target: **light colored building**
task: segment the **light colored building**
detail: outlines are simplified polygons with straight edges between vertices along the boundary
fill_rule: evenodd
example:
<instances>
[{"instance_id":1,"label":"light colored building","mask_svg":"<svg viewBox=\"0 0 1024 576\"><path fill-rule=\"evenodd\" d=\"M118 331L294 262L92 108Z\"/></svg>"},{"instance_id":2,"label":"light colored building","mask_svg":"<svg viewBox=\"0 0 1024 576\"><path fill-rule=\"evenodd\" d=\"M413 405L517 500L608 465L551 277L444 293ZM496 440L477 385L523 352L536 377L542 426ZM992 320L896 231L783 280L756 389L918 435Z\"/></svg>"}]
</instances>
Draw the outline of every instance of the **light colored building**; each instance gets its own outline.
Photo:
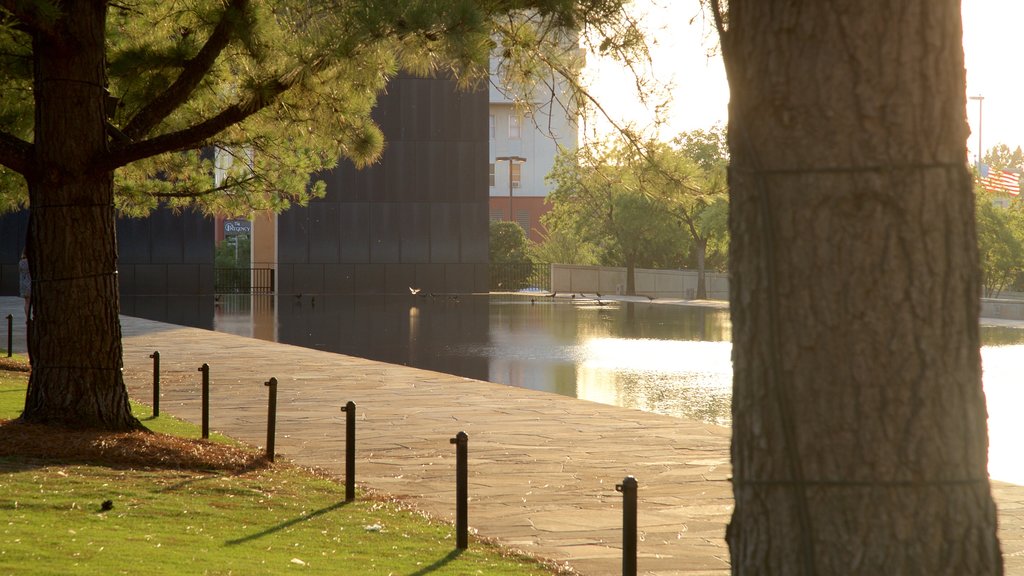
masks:
<instances>
[{"instance_id":1,"label":"light colored building","mask_svg":"<svg viewBox=\"0 0 1024 576\"><path fill-rule=\"evenodd\" d=\"M539 93L530 111L517 110L515 104L498 88L496 77L492 75L489 98L489 136L490 146L489 187L490 197L489 208L490 220L511 220L520 224L532 240L541 242L543 227L539 218L549 209L544 200L552 188L546 181L560 147L573 149L577 146L578 128L575 119L570 117L558 102L551 102L550 93Z\"/></svg>"}]
</instances>

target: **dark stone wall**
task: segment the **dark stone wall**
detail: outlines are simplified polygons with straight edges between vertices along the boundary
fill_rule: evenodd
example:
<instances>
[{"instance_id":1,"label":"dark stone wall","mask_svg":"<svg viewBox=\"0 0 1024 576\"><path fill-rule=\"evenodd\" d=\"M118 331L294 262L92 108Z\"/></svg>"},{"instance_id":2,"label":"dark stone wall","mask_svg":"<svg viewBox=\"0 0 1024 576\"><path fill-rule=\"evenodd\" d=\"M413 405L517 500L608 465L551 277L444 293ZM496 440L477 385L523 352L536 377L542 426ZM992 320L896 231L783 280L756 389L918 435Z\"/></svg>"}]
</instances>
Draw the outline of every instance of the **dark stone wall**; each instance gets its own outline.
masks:
<instances>
[{"instance_id":1,"label":"dark stone wall","mask_svg":"<svg viewBox=\"0 0 1024 576\"><path fill-rule=\"evenodd\" d=\"M176 215L168 210L158 210L146 218L124 218L117 221L119 258L118 265L121 313L196 327L212 328L213 302L214 221L190 210ZM24 245L28 220L28 211L22 211L0 217L0 295L18 295L18 275L17 264Z\"/></svg>"},{"instance_id":2,"label":"dark stone wall","mask_svg":"<svg viewBox=\"0 0 1024 576\"><path fill-rule=\"evenodd\" d=\"M118 220L119 276L121 310L123 314L153 319L171 323L212 329L214 309L214 220L190 209L178 214L161 209L145 218L124 218Z\"/></svg>"},{"instance_id":3,"label":"dark stone wall","mask_svg":"<svg viewBox=\"0 0 1024 576\"><path fill-rule=\"evenodd\" d=\"M321 177L327 184L327 197L280 214L278 222L278 294L408 294L408 287L415 286L434 293L465 293L487 291L488 229L488 101L486 91L462 93L446 80L402 77L392 81L373 114L385 133L386 148L380 163L358 171L348 161Z\"/></svg>"}]
</instances>

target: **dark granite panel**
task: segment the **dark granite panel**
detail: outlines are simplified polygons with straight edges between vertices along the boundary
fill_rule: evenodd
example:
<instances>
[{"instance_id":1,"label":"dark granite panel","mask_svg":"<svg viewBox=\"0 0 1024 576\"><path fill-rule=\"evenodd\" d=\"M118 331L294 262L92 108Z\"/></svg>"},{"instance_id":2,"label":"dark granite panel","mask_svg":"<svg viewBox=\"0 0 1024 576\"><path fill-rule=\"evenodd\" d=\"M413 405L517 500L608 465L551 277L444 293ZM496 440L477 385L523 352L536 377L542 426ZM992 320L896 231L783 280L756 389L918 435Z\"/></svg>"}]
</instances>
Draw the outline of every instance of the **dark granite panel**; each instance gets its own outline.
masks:
<instances>
[{"instance_id":1,"label":"dark granite panel","mask_svg":"<svg viewBox=\"0 0 1024 576\"><path fill-rule=\"evenodd\" d=\"M406 203L398 205L400 225L400 246L402 263L429 263L431 234L430 225L430 205L422 203Z\"/></svg>"},{"instance_id":2,"label":"dark granite panel","mask_svg":"<svg viewBox=\"0 0 1024 576\"><path fill-rule=\"evenodd\" d=\"M382 169L385 182L385 192L383 200L390 202L405 201L413 200L416 193L414 187L410 190L413 194L407 194L407 184L411 180L407 178L407 166L408 156L407 151L411 146L406 142L399 141L390 143L385 154L386 165ZM413 178L411 182L417 182Z\"/></svg>"},{"instance_id":3,"label":"dark granite panel","mask_svg":"<svg viewBox=\"0 0 1024 576\"><path fill-rule=\"evenodd\" d=\"M324 293L324 265L320 264L296 264L293 269L293 276L296 288L295 293Z\"/></svg>"},{"instance_id":4,"label":"dark granite panel","mask_svg":"<svg viewBox=\"0 0 1024 576\"><path fill-rule=\"evenodd\" d=\"M471 191L471 199L487 202L489 195L489 164L488 160L489 156L489 150L487 142L473 144L475 148L476 159L471 161L473 168L473 185Z\"/></svg>"},{"instance_id":5,"label":"dark granite panel","mask_svg":"<svg viewBox=\"0 0 1024 576\"><path fill-rule=\"evenodd\" d=\"M474 264L444 264L445 292L456 293L467 293L472 292L474 268Z\"/></svg>"},{"instance_id":6,"label":"dark granite panel","mask_svg":"<svg viewBox=\"0 0 1024 576\"><path fill-rule=\"evenodd\" d=\"M307 263L309 254L308 234L308 208L294 206L278 216L278 263Z\"/></svg>"},{"instance_id":7,"label":"dark granite panel","mask_svg":"<svg viewBox=\"0 0 1024 576\"><path fill-rule=\"evenodd\" d=\"M399 216L395 205L386 203L376 203L370 205L370 260L374 263L396 263L400 261L399 222Z\"/></svg>"},{"instance_id":8,"label":"dark granite panel","mask_svg":"<svg viewBox=\"0 0 1024 576\"><path fill-rule=\"evenodd\" d=\"M214 293L214 264L212 263L200 264L197 266L199 279L198 277L199 290L201 294L210 294Z\"/></svg>"},{"instance_id":9,"label":"dark granite panel","mask_svg":"<svg viewBox=\"0 0 1024 576\"><path fill-rule=\"evenodd\" d=\"M129 218L117 220L118 256L119 265L146 263L150 262L150 229L148 219L140 218Z\"/></svg>"},{"instance_id":10,"label":"dark granite panel","mask_svg":"<svg viewBox=\"0 0 1024 576\"><path fill-rule=\"evenodd\" d=\"M19 273L17 264L0 264L0 295L6 296L19 294Z\"/></svg>"},{"instance_id":11,"label":"dark granite panel","mask_svg":"<svg viewBox=\"0 0 1024 576\"><path fill-rule=\"evenodd\" d=\"M431 173L430 158L431 142L410 142L405 144L410 153L406 158L407 162L405 166L407 187L401 201L423 202L431 201L431 189L429 183L429 174Z\"/></svg>"},{"instance_id":12,"label":"dark granite panel","mask_svg":"<svg viewBox=\"0 0 1024 576\"><path fill-rule=\"evenodd\" d=\"M135 266L135 293L141 295L155 295L166 294L167 284L167 265L161 264L139 264Z\"/></svg>"},{"instance_id":13,"label":"dark granite panel","mask_svg":"<svg viewBox=\"0 0 1024 576\"><path fill-rule=\"evenodd\" d=\"M452 263L459 262L459 235L460 225L458 215L459 204L443 203L431 205L431 263Z\"/></svg>"},{"instance_id":14,"label":"dark granite panel","mask_svg":"<svg viewBox=\"0 0 1024 576\"><path fill-rule=\"evenodd\" d=\"M381 294L385 293L385 278L386 272L384 264L355 264L353 272L353 292L358 295Z\"/></svg>"},{"instance_id":15,"label":"dark granite panel","mask_svg":"<svg viewBox=\"0 0 1024 576\"><path fill-rule=\"evenodd\" d=\"M415 266L415 286L420 287L423 292L434 293L441 293L446 291L445 272L443 264L419 264Z\"/></svg>"},{"instance_id":16,"label":"dark granite panel","mask_svg":"<svg viewBox=\"0 0 1024 576\"><path fill-rule=\"evenodd\" d=\"M187 264L172 264L167 266L167 288L164 294L173 295L196 295L201 293L199 282L199 266Z\"/></svg>"},{"instance_id":17,"label":"dark granite panel","mask_svg":"<svg viewBox=\"0 0 1024 576\"><path fill-rule=\"evenodd\" d=\"M419 84L415 79L407 77L400 77L393 81L392 85L397 96L400 109L400 124L398 133L392 139L412 141L425 139L425 131L421 131L419 122L422 115L430 111L425 102L421 100L418 91Z\"/></svg>"},{"instance_id":18,"label":"dark granite panel","mask_svg":"<svg viewBox=\"0 0 1024 576\"><path fill-rule=\"evenodd\" d=\"M339 207L337 203L325 202L313 202L308 205L309 231L309 263L337 263L339 259L340 238L339 215Z\"/></svg>"},{"instance_id":19,"label":"dark granite panel","mask_svg":"<svg viewBox=\"0 0 1024 576\"><path fill-rule=\"evenodd\" d=\"M451 189L454 169L447 151L447 143L431 143L427 149L427 162L423 183L426 187L427 198L432 202L442 202L451 201L457 198L457 194L453 194Z\"/></svg>"},{"instance_id":20,"label":"dark granite panel","mask_svg":"<svg viewBox=\"0 0 1024 576\"><path fill-rule=\"evenodd\" d=\"M385 264L385 294L410 294L409 287L415 287L416 281L415 268L405 264Z\"/></svg>"},{"instance_id":21,"label":"dark granite panel","mask_svg":"<svg viewBox=\"0 0 1024 576\"><path fill-rule=\"evenodd\" d=\"M449 86L435 82L429 84L430 104L429 125L429 139L435 141L445 141L454 138L457 133L459 121L459 116L454 104L458 102L458 93L451 95Z\"/></svg>"},{"instance_id":22,"label":"dark granite panel","mask_svg":"<svg viewBox=\"0 0 1024 576\"><path fill-rule=\"evenodd\" d=\"M17 263L25 245L29 211L23 210L18 212L3 215L0 219L0 262L9 263Z\"/></svg>"},{"instance_id":23,"label":"dark granite panel","mask_svg":"<svg viewBox=\"0 0 1024 576\"><path fill-rule=\"evenodd\" d=\"M292 294L297 292L294 275L294 270L295 264L283 263L278 262L275 276L276 286L276 290L278 294Z\"/></svg>"},{"instance_id":24,"label":"dark granite panel","mask_svg":"<svg viewBox=\"0 0 1024 576\"><path fill-rule=\"evenodd\" d=\"M181 221L166 210L159 210L152 213L147 219L150 231L151 245L151 263L174 264L183 262L184 254L184 243L181 228Z\"/></svg>"},{"instance_id":25,"label":"dark granite panel","mask_svg":"<svg viewBox=\"0 0 1024 576\"><path fill-rule=\"evenodd\" d=\"M215 220L211 217L205 217L199 212L189 210L178 216L183 232L183 262L190 264L200 264L213 262L214 256Z\"/></svg>"},{"instance_id":26,"label":"dark granite panel","mask_svg":"<svg viewBox=\"0 0 1024 576\"><path fill-rule=\"evenodd\" d=\"M354 290L354 266L350 264L334 264L332 265L325 265L324 272L324 292L327 294L351 294Z\"/></svg>"},{"instance_id":27,"label":"dark granite panel","mask_svg":"<svg viewBox=\"0 0 1024 576\"><path fill-rule=\"evenodd\" d=\"M135 280L135 265L119 263L118 270L118 286L120 295L133 294L137 292ZM15 293L17 293L17 286L15 283Z\"/></svg>"},{"instance_id":28,"label":"dark granite panel","mask_svg":"<svg viewBox=\"0 0 1024 576\"><path fill-rule=\"evenodd\" d=\"M488 161L487 157L480 158L477 154L477 144L470 142L459 142L456 149L459 169L458 181L458 199L465 202L488 201L490 190L487 178L487 171Z\"/></svg>"},{"instance_id":29,"label":"dark granite panel","mask_svg":"<svg viewBox=\"0 0 1024 576\"><path fill-rule=\"evenodd\" d=\"M479 203L468 203L460 204L460 237L461 257L460 262L467 263L487 262L489 258L489 248L487 240L489 236L488 204L481 202Z\"/></svg>"},{"instance_id":30,"label":"dark granite panel","mask_svg":"<svg viewBox=\"0 0 1024 576\"><path fill-rule=\"evenodd\" d=\"M340 203L339 208L339 222L340 262L347 263L366 263L370 261L370 205L366 203Z\"/></svg>"}]
</instances>

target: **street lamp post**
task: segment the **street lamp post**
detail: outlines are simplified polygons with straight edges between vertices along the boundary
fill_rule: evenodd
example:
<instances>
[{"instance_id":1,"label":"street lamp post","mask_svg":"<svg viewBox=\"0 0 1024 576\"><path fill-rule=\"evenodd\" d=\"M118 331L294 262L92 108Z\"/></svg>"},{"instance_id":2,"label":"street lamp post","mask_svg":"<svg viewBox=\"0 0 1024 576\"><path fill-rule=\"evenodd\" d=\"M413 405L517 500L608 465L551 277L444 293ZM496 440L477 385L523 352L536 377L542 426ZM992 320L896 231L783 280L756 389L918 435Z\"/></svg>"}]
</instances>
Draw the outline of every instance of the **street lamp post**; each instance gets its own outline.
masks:
<instances>
[{"instance_id":1,"label":"street lamp post","mask_svg":"<svg viewBox=\"0 0 1024 576\"><path fill-rule=\"evenodd\" d=\"M495 158L495 162L502 161L507 161L509 164L509 195L508 210L509 214L508 219L510 221L514 221L512 212L513 210L513 186L512 173L513 169L512 166L517 163L526 163L527 159L519 156L500 156Z\"/></svg>"},{"instance_id":2,"label":"street lamp post","mask_svg":"<svg viewBox=\"0 0 1024 576\"><path fill-rule=\"evenodd\" d=\"M980 95L975 96L970 96L969 99L978 101L979 107L978 137L978 148L976 156L976 164L979 171L981 170L982 146L982 113L984 96Z\"/></svg>"}]
</instances>

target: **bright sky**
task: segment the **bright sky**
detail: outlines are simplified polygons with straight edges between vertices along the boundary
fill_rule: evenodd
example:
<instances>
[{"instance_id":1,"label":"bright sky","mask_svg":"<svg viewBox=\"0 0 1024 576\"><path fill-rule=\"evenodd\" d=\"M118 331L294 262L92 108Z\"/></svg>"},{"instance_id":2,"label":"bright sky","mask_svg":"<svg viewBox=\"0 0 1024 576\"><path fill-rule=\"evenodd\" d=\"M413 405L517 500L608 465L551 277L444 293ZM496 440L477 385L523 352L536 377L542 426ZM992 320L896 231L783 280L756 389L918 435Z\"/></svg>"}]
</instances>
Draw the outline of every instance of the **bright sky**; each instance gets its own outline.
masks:
<instances>
[{"instance_id":1,"label":"bright sky","mask_svg":"<svg viewBox=\"0 0 1024 576\"><path fill-rule=\"evenodd\" d=\"M728 88L723 65L717 53L717 39L712 22L702 13L698 0L636 0L635 8L652 39L653 74L672 87L671 125L661 131L660 136L667 140L680 132L727 123ZM984 95L982 106L982 147L986 149L1003 142L1012 148L1024 145L1024 74L1018 72L1020 25L1024 20L1024 3L1020 0L962 0L967 95ZM649 125L652 116L636 103L634 92L621 88L632 84L632 77L615 64L590 57L587 68L594 74L593 86L610 112L643 126ZM968 100L965 113L971 128L971 135L967 142L969 158L973 159L978 147L978 100Z\"/></svg>"}]
</instances>

